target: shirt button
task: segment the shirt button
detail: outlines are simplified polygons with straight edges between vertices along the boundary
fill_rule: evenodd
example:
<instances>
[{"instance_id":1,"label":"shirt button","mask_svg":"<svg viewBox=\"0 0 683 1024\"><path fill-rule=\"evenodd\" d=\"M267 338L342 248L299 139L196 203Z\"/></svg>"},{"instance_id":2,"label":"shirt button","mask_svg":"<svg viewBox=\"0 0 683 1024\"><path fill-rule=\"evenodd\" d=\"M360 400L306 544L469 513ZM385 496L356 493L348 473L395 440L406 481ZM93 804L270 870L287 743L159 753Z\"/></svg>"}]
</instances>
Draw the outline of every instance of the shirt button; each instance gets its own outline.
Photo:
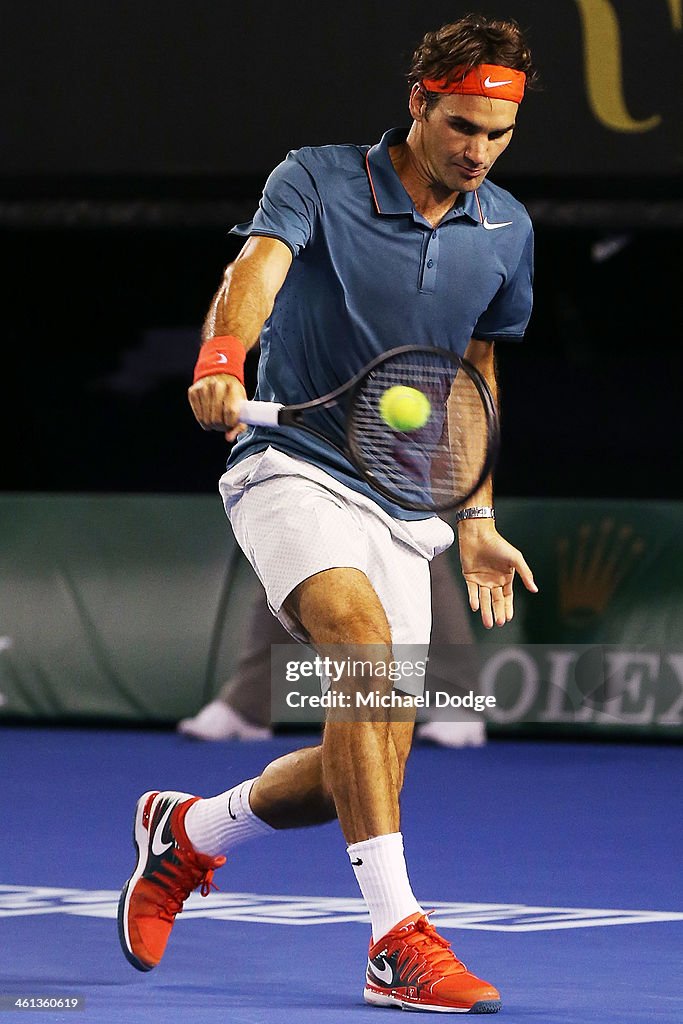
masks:
<instances>
[{"instance_id":1,"label":"shirt button","mask_svg":"<svg viewBox=\"0 0 683 1024\"><path fill-rule=\"evenodd\" d=\"M427 263L427 268L431 269L433 266L433 260L431 259L429 259Z\"/></svg>"}]
</instances>

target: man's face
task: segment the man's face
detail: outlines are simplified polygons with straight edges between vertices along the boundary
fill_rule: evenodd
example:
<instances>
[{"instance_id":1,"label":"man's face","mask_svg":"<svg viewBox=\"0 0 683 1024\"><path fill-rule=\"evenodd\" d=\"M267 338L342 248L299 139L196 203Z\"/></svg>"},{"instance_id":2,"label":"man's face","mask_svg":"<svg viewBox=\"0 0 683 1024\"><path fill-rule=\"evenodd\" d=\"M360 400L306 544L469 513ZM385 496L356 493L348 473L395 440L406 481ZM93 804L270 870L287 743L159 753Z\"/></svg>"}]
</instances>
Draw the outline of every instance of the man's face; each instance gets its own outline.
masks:
<instances>
[{"instance_id":1,"label":"man's face","mask_svg":"<svg viewBox=\"0 0 683 1024\"><path fill-rule=\"evenodd\" d=\"M443 95L426 114L424 97L418 87L414 87L410 100L410 111L417 124L423 169L434 184L440 185L450 192L470 192L479 186L496 160L507 147L511 139L519 104L512 101L481 96Z\"/></svg>"}]
</instances>

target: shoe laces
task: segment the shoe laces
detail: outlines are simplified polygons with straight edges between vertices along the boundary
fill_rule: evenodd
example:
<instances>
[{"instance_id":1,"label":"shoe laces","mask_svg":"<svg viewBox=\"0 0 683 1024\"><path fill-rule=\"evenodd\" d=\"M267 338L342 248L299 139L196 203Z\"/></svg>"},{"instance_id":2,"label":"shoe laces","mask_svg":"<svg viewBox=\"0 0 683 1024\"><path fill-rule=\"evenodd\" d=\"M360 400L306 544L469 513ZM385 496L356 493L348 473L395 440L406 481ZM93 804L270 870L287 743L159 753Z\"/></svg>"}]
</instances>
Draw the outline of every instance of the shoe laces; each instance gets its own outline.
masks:
<instances>
[{"instance_id":1,"label":"shoe laces","mask_svg":"<svg viewBox=\"0 0 683 1024\"><path fill-rule=\"evenodd\" d=\"M439 934L427 917L434 911L430 911L410 924L410 933L405 937L404 942L414 948L425 957L430 969L437 970L442 974L459 974L466 971L466 967L455 955L451 949L451 943Z\"/></svg>"},{"instance_id":2,"label":"shoe laces","mask_svg":"<svg viewBox=\"0 0 683 1024\"><path fill-rule=\"evenodd\" d=\"M219 891L219 887L213 882L213 871L227 862L224 856L208 857L193 850L177 847L173 850L175 859L166 861L164 875L156 874L156 879L166 892L166 896L159 910L159 917L172 923L176 915L182 912L184 902L199 885L201 897L207 897L212 889Z\"/></svg>"}]
</instances>

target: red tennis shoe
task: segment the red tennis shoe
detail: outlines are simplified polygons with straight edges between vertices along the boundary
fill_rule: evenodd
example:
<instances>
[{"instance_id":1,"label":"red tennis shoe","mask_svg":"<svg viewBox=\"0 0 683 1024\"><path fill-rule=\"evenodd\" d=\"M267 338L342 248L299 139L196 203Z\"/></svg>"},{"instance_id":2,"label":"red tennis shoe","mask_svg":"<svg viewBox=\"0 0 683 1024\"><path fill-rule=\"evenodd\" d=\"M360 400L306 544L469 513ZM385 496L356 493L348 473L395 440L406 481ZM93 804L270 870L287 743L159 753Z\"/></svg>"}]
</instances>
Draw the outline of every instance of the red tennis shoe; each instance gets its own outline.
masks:
<instances>
[{"instance_id":1,"label":"red tennis shoe","mask_svg":"<svg viewBox=\"0 0 683 1024\"><path fill-rule=\"evenodd\" d=\"M494 987L472 974L453 954L448 941L444 939L428 921L427 915L416 913L400 922L388 933L370 947L364 995L365 1001L373 1005L411 1010L459 1013L494 1013L501 1009L500 995Z\"/></svg>"},{"instance_id":2,"label":"red tennis shoe","mask_svg":"<svg viewBox=\"0 0 683 1024\"><path fill-rule=\"evenodd\" d=\"M138 801L134 821L133 838L138 857L135 871L123 887L118 908L118 922L119 938L124 954L131 965L141 971L148 971L157 966L163 955L177 914L181 912L185 901L193 890L200 886L202 895L207 896L212 886L213 871L225 863L225 856L213 857L197 853L188 838L183 824L188 808L199 799L188 794L170 791L160 792L153 791L144 794Z\"/></svg>"}]
</instances>

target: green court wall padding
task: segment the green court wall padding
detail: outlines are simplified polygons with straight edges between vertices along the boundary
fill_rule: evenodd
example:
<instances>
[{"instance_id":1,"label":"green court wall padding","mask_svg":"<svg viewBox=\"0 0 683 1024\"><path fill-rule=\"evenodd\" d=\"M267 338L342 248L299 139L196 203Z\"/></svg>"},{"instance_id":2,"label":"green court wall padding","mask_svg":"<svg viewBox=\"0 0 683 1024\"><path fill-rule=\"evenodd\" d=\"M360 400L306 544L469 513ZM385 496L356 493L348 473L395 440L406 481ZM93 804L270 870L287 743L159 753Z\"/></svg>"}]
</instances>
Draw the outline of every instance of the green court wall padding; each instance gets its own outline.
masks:
<instances>
[{"instance_id":1,"label":"green court wall padding","mask_svg":"<svg viewBox=\"0 0 683 1024\"><path fill-rule=\"evenodd\" d=\"M0 713L39 719L87 717L149 722L169 722L197 708L232 665L233 643L242 627L242 605L254 585L237 549L218 497L76 496L20 495L0 497ZM225 629L223 604L230 603L230 629Z\"/></svg>"},{"instance_id":2,"label":"green court wall padding","mask_svg":"<svg viewBox=\"0 0 683 1024\"><path fill-rule=\"evenodd\" d=\"M0 495L0 718L51 721L89 719L147 724L172 722L195 711L216 693L234 665L248 610L260 586L236 545L217 496ZM505 662L505 649L522 649L526 665L536 660L535 691L522 701L516 692L520 680L500 678L503 709L491 722L492 729L504 732L556 724L569 731L618 728L649 736L683 736L683 505L676 503L507 499L498 502L498 530L525 553L541 592L530 596L516 580L515 619L502 630L486 631L472 618L484 662ZM625 672L622 692L610 707L577 703L568 692L561 700L548 697L548 666L579 659L590 665L595 652L632 652L634 668ZM447 555L458 573L457 550Z\"/></svg>"}]
</instances>

